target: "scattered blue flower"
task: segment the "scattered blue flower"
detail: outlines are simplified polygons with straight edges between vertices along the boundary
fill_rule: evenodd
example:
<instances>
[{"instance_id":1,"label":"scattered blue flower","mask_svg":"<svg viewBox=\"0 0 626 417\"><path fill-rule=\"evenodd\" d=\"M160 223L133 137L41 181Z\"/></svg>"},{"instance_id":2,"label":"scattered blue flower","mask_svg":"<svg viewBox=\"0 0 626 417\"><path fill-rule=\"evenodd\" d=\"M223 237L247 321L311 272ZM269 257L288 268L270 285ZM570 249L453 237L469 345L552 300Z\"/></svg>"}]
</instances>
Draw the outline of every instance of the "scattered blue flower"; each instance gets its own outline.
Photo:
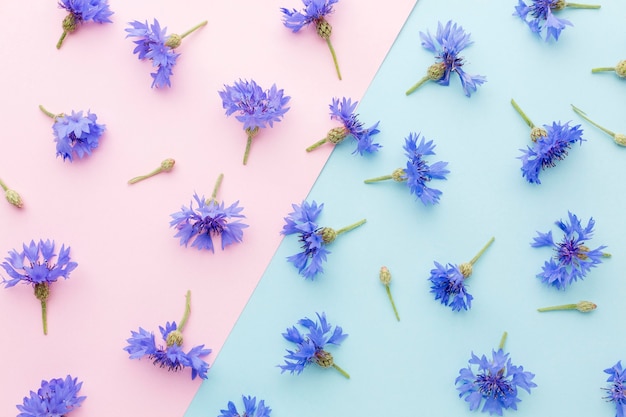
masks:
<instances>
[{"instance_id":1,"label":"scattered blue flower","mask_svg":"<svg viewBox=\"0 0 626 417\"><path fill-rule=\"evenodd\" d=\"M431 270L429 279L431 282L431 291L435 296L435 300L440 300L441 304L451 307L453 311L467 310L471 308L471 301L473 297L467 290L464 280L466 279L461 272L460 268L456 265L450 264L442 265L435 261L435 269Z\"/></svg>"},{"instance_id":2,"label":"scattered blue flower","mask_svg":"<svg viewBox=\"0 0 626 417\"><path fill-rule=\"evenodd\" d=\"M74 32L80 24L91 21L98 23L109 23L113 22L108 18L114 13L109 9L108 0L59 0L59 7L68 11L68 14L63 21L63 33L57 44L57 50L61 47L64 40L68 33Z\"/></svg>"},{"instance_id":3,"label":"scattered blue flower","mask_svg":"<svg viewBox=\"0 0 626 417\"><path fill-rule=\"evenodd\" d=\"M97 148L99 144L99 140L105 130L106 125L96 123L97 119L97 115L89 112L84 117L82 111L76 112L72 111L71 115L63 115L56 117L53 127L56 145L57 156L62 156L64 161L67 159L72 163L74 155L80 159L87 155L91 155L91 152Z\"/></svg>"},{"instance_id":4,"label":"scattered blue flower","mask_svg":"<svg viewBox=\"0 0 626 417\"><path fill-rule=\"evenodd\" d=\"M609 375L607 382L611 382L610 388L602 388L609 394L605 398L607 401L615 403L616 409L616 417L624 417L626 414L626 396L624 392L625 390L626 375L622 368L621 361L618 361L613 367L603 370Z\"/></svg>"},{"instance_id":5,"label":"scattered blue flower","mask_svg":"<svg viewBox=\"0 0 626 417\"><path fill-rule=\"evenodd\" d=\"M82 382L78 382L77 378L73 378L68 374L65 379L59 378L51 379L50 381L42 380L41 386L36 392L30 391L29 397L24 397L22 405L15 405L20 412L17 417L59 417L65 416L76 408L81 406L86 397L77 395L82 386Z\"/></svg>"},{"instance_id":6,"label":"scattered blue flower","mask_svg":"<svg viewBox=\"0 0 626 417\"><path fill-rule=\"evenodd\" d=\"M504 409L517 409L517 403L521 401L518 397L518 388L524 389L530 394L530 389L537 386L532 380L535 374L528 372L521 366L512 365L509 354L500 349L497 351L493 350L491 360L484 355L480 358L473 353L467 368L463 368L455 381L460 398L465 397L465 401L469 403L471 411L477 410L483 403L482 412L487 412L491 415L496 414L501 416ZM472 368L473 364L478 367L475 374Z\"/></svg>"},{"instance_id":7,"label":"scattered blue flower","mask_svg":"<svg viewBox=\"0 0 626 417\"><path fill-rule=\"evenodd\" d=\"M299 320L298 324L308 330L308 333L302 334L294 325L281 335L288 341L296 344L297 348L293 351L287 349L287 355L285 355L285 365L278 365L281 369L281 373L287 371L293 374L299 374L303 371L305 367L313 363L318 365L324 368L333 367L347 377L346 373L334 363L332 355L324 349L327 344L340 345L348 335L343 333L342 327L336 326L334 328L327 322L325 313L320 314L316 312L319 322L306 318Z\"/></svg>"},{"instance_id":8,"label":"scattered blue flower","mask_svg":"<svg viewBox=\"0 0 626 417\"><path fill-rule=\"evenodd\" d=\"M561 220L554 222L564 235L560 243L555 243L552 236L552 232L545 233L537 232L538 236L533 239L531 247L550 247L554 249L555 255L544 263L541 273L536 276L544 283L553 286L558 289L563 289L579 279L583 279L592 268L601 263L602 258L610 255L601 251L607 246L600 246L595 249L591 249L585 245L585 241L589 240L593 234L594 221L591 217L584 229L581 222L575 214L568 212L569 222Z\"/></svg>"},{"instance_id":9,"label":"scattered blue flower","mask_svg":"<svg viewBox=\"0 0 626 417\"><path fill-rule=\"evenodd\" d=\"M350 98L343 97L341 101L333 97L332 102L329 106L330 110L331 119L340 121L343 125L345 136L350 136L357 141L357 147L353 153L358 153L363 156L365 152L372 153L378 151L381 146L377 143L373 143L372 136L380 132L378 128L379 121L368 128L363 129L363 123L358 120L358 114L354 113L359 101L352 103Z\"/></svg>"},{"instance_id":10,"label":"scattered blue flower","mask_svg":"<svg viewBox=\"0 0 626 417\"><path fill-rule=\"evenodd\" d=\"M265 405L264 400L260 400L257 406L256 397L246 396L248 397L242 395L242 399L244 404L244 410L243 414L239 414L236 407L232 401L228 402L228 410L220 410L221 414L217 417L270 417L271 409Z\"/></svg>"},{"instance_id":11,"label":"scattered blue flower","mask_svg":"<svg viewBox=\"0 0 626 417\"><path fill-rule=\"evenodd\" d=\"M541 36L541 31L546 27L546 33L545 40L548 41L551 37L557 42L561 32L567 26L573 26L570 21L556 17L553 12L561 10L566 7L589 9L599 9L600 5L591 5L575 3L568 3L562 0L532 0L529 6L523 0L519 0L518 4L515 8L513 15L520 18L528 25L532 32Z\"/></svg>"}]
</instances>

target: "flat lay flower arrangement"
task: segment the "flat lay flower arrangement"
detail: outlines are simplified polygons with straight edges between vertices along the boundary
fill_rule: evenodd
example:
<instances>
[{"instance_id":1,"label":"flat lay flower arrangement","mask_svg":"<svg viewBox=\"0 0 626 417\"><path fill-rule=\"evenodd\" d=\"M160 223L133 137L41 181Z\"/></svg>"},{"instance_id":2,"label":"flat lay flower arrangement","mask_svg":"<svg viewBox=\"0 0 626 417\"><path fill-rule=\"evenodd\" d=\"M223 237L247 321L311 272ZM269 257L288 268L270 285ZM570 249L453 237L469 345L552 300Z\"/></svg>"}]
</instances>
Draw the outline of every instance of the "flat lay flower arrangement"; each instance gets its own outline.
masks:
<instances>
[{"instance_id":1,"label":"flat lay flower arrangement","mask_svg":"<svg viewBox=\"0 0 626 417\"><path fill-rule=\"evenodd\" d=\"M446 184L455 180L456 161L449 140L440 139L437 132L408 131L396 138L385 134L385 121L357 113L359 101L338 92L329 103L330 119L340 125L303 151L308 153L328 143L339 145L345 138L357 144L348 161L371 175L361 178L361 193L392 194L405 185L413 196L392 202L412 209L416 216L431 216L452 198ZM300 281L302 292L336 277L333 270L347 262L331 254L336 239L342 242L338 252L369 238L374 253L377 239L367 232L376 223L365 218L374 205L354 209L347 200L344 207L308 198L281 213L271 213L285 221L279 233L292 254L281 260L291 266L291 279ZM543 250L547 260L535 268L536 281L555 293L562 294L585 281L600 282L600 269L620 256L619 248L605 252L614 242L595 241L595 234L611 227L605 219L597 224L594 217L578 215L578 207L545 207L555 217L553 230L538 221L522 220L528 229L525 256ZM506 331L498 347L489 354L475 353L469 340L465 345L471 359L445 357L446 374L451 375L448 390L471 410L502 416L526 407L536 391L556 389L541 383L541 369L528 370L516 361L524 359L524 352L514 348L514 362L505 347ZM535 187L536 192L560 179L554 175L544 179L544 171L558 170L570 152L585 152L586 143L608 134L617 145L624 146L624 136L599 124L573 104L567 109L572 119L536 125L531 120L550 115L534 114L531 103L509 99L514 111L530 129L529 142L509 134L510 147L521 151L516 187ZM285 350L270 358L259 358L284 378L332 378L331 372L306 372L308 367L331 368L350 382L360 377L342 364L356 346L350 342L356 332L344 324L340 313L326 315L324 299L318 299L321 308L281 322ZM451 313L460 322L489 308L490 299L484 296L492 269L481 265L491 263L502 236L511 241L506 230L496 230L481 224L476 226L471 243L483 236L485 246L467 250L476 255L465 263L453 263L456 252L438 260L416 257L422 290L443 314ZM226 256L239 245L246 245L246 229L255 227L254 221L247 218L239 201L221 201L223 174L218 174L210 196L205 189L190 190L189 204L172 201L170 216L162 221L183 251L193 249L210 258ZM56 326L48 318L48 310L59 307L50 297L60 281L85 265L66 244L36 236L7 248L0 274L4 288L30 286L38 301L43 329L41 345L55 341L46 337ZM191 310L191 291L186 292L183 320L143 324L118 343L132 361L128 367L152 365L164 369L158 383L169 384L167 371L189 373L191 378L210 379L212 369L206 359L212 351L203 344L183 343L183 330L187 328ZM246 141L242 165L247 165L252 149L262 148L297 101L279 86L282 80L262 88L254 79L237 78L217 92L223 108L212 109L242 122ZM453 20L443 20L419 32L417 43L436 58L424 77L402 95L404 101L418 101L423 91L415 92L430 80L444 87L459 83L466 100L475 100L487 86L488 76L467 74L465 56L477 47L468 30ZM61 161L87 164L107 151L99 146L114 139L109 121L106 125L89 109L56 114L37 102L32 106L52 120L52 142ZM202 21L181 35L169 34L155 19L130 21L125 31L136 47L128 52L151 62L153 89L176 88L174 72L183 38L193 33L198 37L210 22ZM90 385L67 371L62 375L40 375L41 388L34 387L21 398L11 399L21 416L61 416L85 406L96 392L83 395L82 384ZM534 0L528 5L521 0L510 9L537 35L546 30L545 41L555 48L567 33L561 33L572 22L554 16L564 8L597 9L601 7L547 0ZM312 23L329 48L339 80L343 79L331 38L330 16L342 4L337 0L302 0L304 9L281 8L276 15L285 27L296 33ZM236 392L226 404L215 404L208 414L225 417L245 415L261 417L280 414L281 398L258 398L256 393ZM83 23L111 23L115 16L105 1L82 2L78 0L60 3L69 13L63 22L63 34L57 48ZM613 403L617 417L624 415L623 372L619 358L606 358L604 382L600 377L598 400ZM384 287L395 320L385 325L403 326L399 313L407 307L392 296L390 270L397 271L391 262L378 271L379 283L363 281L358 285ZM566 309L592 314L605 307L588 300L544 307L528 299L528 315ZM156 175L174 170L174 158L167 158L154 170L128 180L127 186L145 180L155 184L164 178ZM7 202L5 210L22 210L27 199L0 180ZM384 152L400 155L400 145L405 153L396 166L382 167L375 159ZM162 308L169 312L175 306L172 288L164 289ZM622 60L614 67L595 67L590 73L615 72L620 83ZM334 215L343 211L354 215L352 223L335 225ZM215 167L207 167L200 186L207 187ZM310 143L312 135L323 136L323 132L306 132L301 141ZM407 279L405 273L394 274L394 283ZM35 325L24 321L18 312L14 318L23 326ZM194 305L203 302L203 295L194 292ZM79 31L70 40L81 42ZM377 184L387 180L404 184ZM470 295L471 288L484 297ZM340 391L333 401L342 401ZM176 76L185 77L177 67ZM458 81L450 77L455 71Z\"/></svg>"}]
</instances>

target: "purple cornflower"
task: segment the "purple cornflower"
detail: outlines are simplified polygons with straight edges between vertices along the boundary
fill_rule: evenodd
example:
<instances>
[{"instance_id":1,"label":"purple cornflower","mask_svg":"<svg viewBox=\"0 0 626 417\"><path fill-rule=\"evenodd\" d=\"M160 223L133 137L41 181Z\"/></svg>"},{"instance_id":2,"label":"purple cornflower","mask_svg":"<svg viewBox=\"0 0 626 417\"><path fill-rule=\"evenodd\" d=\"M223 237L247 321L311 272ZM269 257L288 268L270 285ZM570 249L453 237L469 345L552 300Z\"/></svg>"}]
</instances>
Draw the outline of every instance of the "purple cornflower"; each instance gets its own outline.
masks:
<instances>
[{"instance_id":1,"label":"purple cornflower","mask_svg":"<svg viewBox=\"0 0 626 417\"><path fill-rule=\"evenodd\" d=\"M154 365L176 372L187 367L191 368L191 378L194 379L198 376L202 379L206 379L209 365L201 358L211 353L211 349L205 349L203 345L194 347L186 353L182 350L183 338L182 332L190 313L190 291L188 291L186 297L186 303L185 314L177 327L176 322L167 322L164 328L159 326L162 338L165 343L165 347L156 345L154 334L145 330L140 327L137 332L131 330L131 337L127 339L128 345L123 349L129 353L129 359L139 359L147 355L152 360Z\"/></svg>"},{"instance_id":2,"label":"purple cornflower","mask_svg":"<svg viewBox=\"0 0 626 417\"><path fill-rule=\"evenodd\" d=\"M299 234L299 240L302 244L302 252L288 257L287 260L292 263L298 268L299 274L307 279L314 280L317 274L323 272L323 268L322 263L326 261L326 257L330 252L324 246L333 242L337 236L353 229L365 223L365 219L343 228L336 230L329 227L319 227L316 221L323 208L323 204L318 205L314 200L311 204L305 201L300 205L292 204L294 211L284 218L286 223L283 227L281 234L286 235L295 234Z\"/></svg>"},{"instance_id":3,"label":"purple cornflower","mask_svg":"<svg viewBox=\"0 0 626 417\"><path fill-rule=\"evenodd\" d=\"M11 279L2 278L2 283L7 289L21 282L33 286L36 298L41 302L42 310L43 332L47 335L47 303L50 293L50 286L60 278L68 279L71 272L79 265L70 259L70 247L62 246L57 257L54 241L47 240L36 243L32 240L28 245L24 244L22 253L12 249L1 265Z\"/></svg>"},{"instance_id":4,"label":"purple cornflower","mask_svg":"<svg viewBox=\"0 0 626 417\"><path fill-rule=\"evenodd\" d=\"M244 406L244 410L243 414L239 414L236 407L232 401L229 401L227 407L229 408L226 410L220 410L221 414L217 417L270 417L271 409L265 405L264 400L260 400L257 406L256 397L246 396L248 397L242 395L242 398Z\"/></svg>"},{"instance_id":5,"label":"purple cornflower","mask_svg":"<svg viewBox=\"0 0 626 417\"><path fill-rule=\"evenodd\" d=\"M381 145L373 142L372 136L380 132L377 128L379 121L367 129L363 128L363 123L358 120L358 114L354 113L359 101L352 103L350 98L343 97L341 101L337 98L333 98L332 102L329 106L330 110L331 119L342 122L342 126L330 130L325 138L308 147L305 151L310 152L325 143L329 142L335 145L341 142L350 135L356 141L357 147L352 154L358 153L361 155L378 151Z\"/></svg>"},{"instance_id":6,"label":"purple cornflower","mask_svg":"<svg viewBox=\"0 0 626 417\"><path fill-rule=\"evenodd\" d=\"M603 390L607 391L608 395L604 397L607 401L615 403L616 409L616 417L624 417L626 414L626 396L624 392L625 390L624 384L626 380L626 376L622 368L621 361L619 361L612 367L604 370L609 376L606 382L610 382L610 388L603 388Z\"/></svg>"},{"instance_id":7,"label":"purple cornflower","mask_svg":"<svg viewBox=\"0 0 626 417\"><path fill-rule=\"evenodd\" d=\"M307 365L314 363L324 368L333 367L348 379L349 375L334 362L332 354L323 349L327 344L340 345L348 335L343 333L342 328L336 325L334 329L326 320L325 313L320 314L316 312L319 322L306 318L297 321L299 325L307 329L309 333L303 334L294 326L287 328L285 333L281 334L285 339L296 344L297 348L293 351L287 349L287 353L284 365L278 365L281 369L281 373L288 371L292 374L300 374Z\"/></svg>"},{"instance_id":8,"label":"purple cornflower","mask_svg":"<svg viewBox=\"0 0 626 417\"><path fill-rule=\"evenodd\" d=\"M464 397L470 406L470 411L477 410L483 404L481 412L487 412L491 415L496 414L501 416L504 409L517 409L517 403L521 401L518 397L518 389L520 388L530 393L530 389L537 386L532 380L535 374L525 371L523 367L513 365L508 353L504 353L503 346L506 336L506 332L498 350L492 350L492 356L489 360L484 354L479 358L473 352L467 368L462 368L455 381L460 398ZM476 372L472 369L473 365L477 366Z\"/></svg>"},{"instance_id":9,"label":"purple cornflower","mask_svg":"<svg viewBox=\"0 0 626 417\"><path fill-rule=\"evenodd\" d=\"M437 31L434 39L427 30L426 34L420 31L420 36L422 40L422 46L435 54L435 58L439 61L429 67L426 75L406 92L406 96L412 93L423 84L430 80L435 81L441 85L448 86L450 81L450 74L455 71L459 76L464 91L466 96L470 97L472 92L476 91L478 86L486 82L486 77L479 75L469 75L462 68L464 64L464 59L457 54L474 42L470 40L470 34L465 32L463 28L452 21L448 21L444 27L439 21Z\"/></svg>"},{"instance_id":10,"label":"purple cornflower","mask_svg":"<svg viewBox=\"0 0 626 417\"><path fill-rule=\"evenodd\" d=\"M56 46L59 50L68 33L74 32L79 25L89 21L93 21L97 23L109 23L113 22L108 18L114 13L109 9L108 0L59 0L59 7L68 11L68 15L64 19L62 23L63 32Z\"/></svg>"},{"instance_id":11,"label":"purple cornflower","mask_svg":"<svg viewBox=\"0 0 626 417\"><path fill-rule=\"evenodd\" d=\"M74 157L82 158L88 155L99 146L99 140L106 129L106 125L97 123L97 115L88 111L84 117L82 111L76 112L72 110L71 115L62 114L56 115L48 111L41 104L39 107L42 112L48 116L54 119L53 130L56 147L57 156L62 156L64 161L67 159L72 163Z\"/></svg>"},{"instance_id":12,"label":"purple cornflower","mask_svg":"<svg viewBox=\"0 0 626 417\"><path fill-rule=\"evenodd\" d=\"M218 203L216 197L223 175L218 177L211 199L205 200L204 195L200 198L195 192L193 196L198 208L193 208L193 200L188 207L183 205L181 211L171 215L170 226L175 228L177 232L175 236L180 238L180 245L187 246L191 239L194 239L191 245L199 250L204 249L214 252L213 236L221 236L221 250L234 243L242 243L243 235L243 229L249 227L238 219L246 218L241 212L244 208L238 206L239 200L226 208L224 202Z\"/></svg>"},{"instance_id":13,"label":"purple cornflower","mask_svg":"<svg viewBox=\"0 0 626 417\"><path fill-rule=\"evenodd\" d=\"M333 12L333 5L339 0L302 0L305 7L301 12L295 9L280 8L283 15L283 21L284 25L295 33L311 23L315 23L317 34L326 41L332 56L335 67L339 80L342 79L335 52L330 39L332 31L332 27L326 19L327 15Z\"/></svg>"},{"instance_id":14,"label":"purple cornflower","mask_svg":"<svg viewBox=\"0 0 626 417\"><path fill-rule=\"evenodd\" d=\"M399 168L394 170L392 174L373 178L363 181L366 183L370 183L392 179L397 182L405 182L409 188L412 194L415 194L417 199L420 199L424 205L435 204L439 202L442 191L426 186L433 179L441 179L445 180L447 175L450 171L446 169L448 163L440 161L430 165L425 161L424 156L435 155L433 140L426 142L422 135L419 145L416 140L420 138L420 134L416 134L411 132L405 140L404 150L408 160L405 168Z\"/></svg>"},{"instance_id":15,"label":"purple cornflower","mask_svg":"<svg viewBox=\"0 0 626 417\"><path fill-rule=\"evenodd\" d=\"M260 129L267 126L272 127L274 122L280 122L284 115L290 108L286 106L290 99L290 96L284 96L284 90L278 89L274 83L269 90L264 90L253 80L248 81L239 79L232 86L224 85L224 90L218 92L222 100L223 108L226 109L226 115L229 116L234 113L237 120L243 123L243 128L246 132L247 136L247 142L243 162L246 166L252 140L258 133Z\"/></svg>"},{"instance_id":16,"label":"purple cornflower","mask_svg":"<svg viewBox=\"0 0 626 417\"><path fill-rule=\"evenodd\" d=\"M36 392L30 391L29 397L24 397L22 405L15 405L20 412L17 417L52 417L65 416L76 408L81 406L86 397L77 395L82 386L82 382L78 382L77 378L73 378L68 374L65 379L59 378L51 379L50 381L42 380L41 386Z\"/></svg>"},{"instance_id":17,"label":"purple cornflower","mask_svg":"<svg viewBox=\"0 0 626 417\"><path fill-rule=\"evenodd\" d=\"M513 15L519 17L528 25L532 32L540 35L543 28L546 27L546 35L545 40L548 41L552 36L556 42L562 30L567 26L573 26L570 21L556 17L553 12L561 10L567 7L589 9L599 9L600 5L589 5L574 3L568 3L563 0L531 0L531 4L527 5L523 0L519 0L518 4L515 8Z\"/></svg>"},{"instance_id":18,"label":"purple cornflower","mask_svg":"<svg viewBox=\"0 0 626 417\"><path fill-rule=\"evenodd\" d=\"M176 63L177 59L180 55L174 51L181 43L183 38L199 28L207 24L206 20L181 35L176 34L166 35L166 28L162 29L158 21L154 19L153 24L149 25L147 21L144 23L137 21L129 22L130 28L126 28L127 37L134 37L139 38L133 42L137 45L133 51L133 53L138 55L138 59L142 60L147 59L151 60L153 67L157 67L157 71L151 74L153 81L151 87L171 87L170 76L173 76L173 68Z\"/></svg>"},{"instance_id":19,"label":"purple cornflower","mask_svg":"<svg viewBox=\"0 0 626 417\"><path fill-rule=\"evenodd\" d=\"M561 220L554 222L564 235L560 243L555 243L552 236L552 232L545 233L537 232L538 236L533 239L531 247L552 247L556 254L544 263L541 273L536 275L546 284L551 285L558 289L563 289L579 279L583 279L592 268L601 263L603 257L610 257L611 255L601 251L607 246L600 246L595 249L591 249L584 244L593 236L594 219L590 218L586 227L582 227L581 222L575 214L568 212L569 222Z\"/></svg>"},{"instance_id":20,"label":"purple cornflower","mask_svg":"<svg viewBox=\"0 0 626 417\"><path fill-rule=\"evenodd\" d=\"M431 270L429 280L431 283L431 288L430 292L435 295L435 300L440 300L441 304L451 307L453 311L468 310L471 308L471 303L473 296L467 292L465 280L471 276L474 264L495 239L492 237L473 259L469 262L456 265L449 263L445 266L435 261L435 268Z\"/></svg>"}]
</instances>

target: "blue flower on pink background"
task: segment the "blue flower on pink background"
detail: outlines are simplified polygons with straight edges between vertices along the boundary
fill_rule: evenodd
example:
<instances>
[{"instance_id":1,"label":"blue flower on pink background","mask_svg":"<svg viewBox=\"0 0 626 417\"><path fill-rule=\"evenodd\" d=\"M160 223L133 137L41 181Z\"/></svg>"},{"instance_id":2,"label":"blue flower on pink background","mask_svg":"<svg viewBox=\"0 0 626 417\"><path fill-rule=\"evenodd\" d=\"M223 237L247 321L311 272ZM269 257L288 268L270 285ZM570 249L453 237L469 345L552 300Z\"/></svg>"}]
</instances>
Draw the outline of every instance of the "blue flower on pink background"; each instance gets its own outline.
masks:
<instances>
[{"instance_id":1,"label":"blue flower on pink background","mask_svg":"<svg viewBox=\"0 0 626 417\"><path fill-rule=\"evenodd\" d=\"M604 372L609 375L607 382L610 382L610 388L603 388L607 393L606 400L615 404L616 408L616 417L622 417L626 416L626 399L625 390L626 374L622 368L621 361L618 361L613 367L605 369Z\"/></svg>"},{"instance_id":2,"label":"blue flower on pink background","mask_svg":"<svg viewBox=\"0 0 626 417\"><path fill-rule=\"evenodd\" d=\"M24 397L23 403L16 406L20 413L16 417L63 417L81 405L87 396L78 396L78 393L82 386L82 382L78 382L77 378L73 378L68 374L65 379L59 378L51 379L50 381L42 380L41 385L37 392L31 391L28 397Z\"/></svg>"},{"instance_id":3,"label":"blue flower on pink background","mask_svg":"<svg viewBox=\"0 0 626 417\"><path fill-rule=\"evenodd\" d=\"M283 14L284 25L294 32L297 32L305 26L311 23L315 23L324 18L333 11L333 4L337 3L340 0L302 0L305 8L301 11L294 9L281 8L280 10Z\"/></svg>"},{"instance_id":4,"label":"blue flower on pink background","mask_svg":"<svg viewBox=\"0 0 626 417\"><path fill-rule=\"evenodd\" d=\"M256 397L246 396L248 397L242 395L242 398L244 406L244 410L243 415L239 413L235 405L232 401L229 401L227 407L229 408L225 410L220 410L221 414L217 417L269 417L271 413L271 409L265 405L264 400L260 400L257 405L256 401Z\"/></svg>"},{"instance_id":5,"label":"blue flower on pink background","mask_svg":"<svg viewBox=\"0 0 626 417\"><path fill-rule=\"evenodd\" d=\"M99 140L107 127L103 124L97 124L97 115L88 111L84 117L82 111L76 112L72 110L71 115L60 115L56 117L53 125L53 129L56 145L57 156L62 156L64 161L68 159L71 163L74 157L81 159L86 156L91 154L99 145Z\"/></svg>"},{"instance_id":6,"label":"blue flower on pink background","mask_svg":"<svg viewBox=\"0 0 626 417\"><path fill-rule=\"evenodd\" d=\"M114 13L109 9L108 0L60 0L58 4L62 8L69 12L63 21L63 33L57 44L57 50L61 47L64 40L68 33L74 32L78 26L86 22L92 21L98 23L111 23L110 16Z\"/></svg>"},{"instance_id":7,"label":"blue flower on pink background","mask_svg":"<svg viewBox=\"0 0 626 417\"><path fill-rule=\"evenodd\" d=\"M380 132L378 128L379 120L368 128L363 128L363 123L359 121L358 116L355 112L358 105L358 101L352 102L350 98L343 97L341 101L337 98L333 98L329 107L330 111L331 119L341 121L346 132L346 136L351 136L356 142L357 146L353 153L357 153L361 155L378 151L382 147L377 143L373 143L372 136Z\"/></svg>"}]
</instances>

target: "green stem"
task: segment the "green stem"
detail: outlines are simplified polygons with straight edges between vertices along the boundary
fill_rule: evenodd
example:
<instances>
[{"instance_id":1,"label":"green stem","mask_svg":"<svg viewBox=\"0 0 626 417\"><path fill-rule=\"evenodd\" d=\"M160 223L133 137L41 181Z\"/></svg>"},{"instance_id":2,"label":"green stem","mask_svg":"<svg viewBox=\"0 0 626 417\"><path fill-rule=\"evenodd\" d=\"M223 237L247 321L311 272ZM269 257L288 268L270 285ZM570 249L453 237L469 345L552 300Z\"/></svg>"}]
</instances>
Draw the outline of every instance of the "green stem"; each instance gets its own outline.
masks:
<instances>
[{"instance_id":1,"label":"green stem","mask_svg":"<svg viewBox=\"0 0 626 417\"><path fill-rule=\"evenodd\" d=\"M391 293L389 285L385 285L387 294L388 294L389 299L393 308L393 310L397 319L397 321L400 321L399 315Z\"/></svg>"},{"instance_id":2,"label":"green stem","mask_svg":"<svg viewBox=\"0 0 626 417\"><path fill-rule=\"evenodd\" d=\"M576 3L572 3L566 2L565 5L565 7L581 9L599 9L602 7L599 5L593 5Z\"/></svg>"},{"instance_id":3,"label":"green stem","mask_svg":"<svg viewBox=\"0 0 626 417\"><path fill-rule=\"evenodd\" d=\"M594 68L590 71L593 73L604 72L615 71L615 67L597 67L599 68Z\"/></svg>"},{"instance_id":4,"label":"green stem","mask_svg":"<svg viewBox=\"0 0 626 417\"><path fill-rule=\"evenodd\" d=\"M0 179L0 187L2 187L2 189L6 192L8 190L8 186Z\"/></svg>"},{"instance_id":5,"label":"green stem","mask_svg":"<svg viewBox=\"0 0 626 417\"><path fill-rule=\"evenodd\" d=\"M253 135L249 134L248 133L246 146L243 159L243 165L247 165L247 162L251 146Z\"/></svg>"},{"instance_id":6,"label":"green stem","mask_svg":"<svg viewBox=\"0 0 626 417\"><path fill-rule=\"evenodd\" d=\"M224 174L222 173L221 172L217 179L212 192L211 196L212 200L216 200L216 197L222 182L224 177Z\"/></svg>"},{"instance_id":7,"label":"green stem","mask_svg":"<svg viewBox=\"0 0 626 417\"><path fill-rule=\"evenodd\" d=\"M187 36L193 32L201 27L205 26L208 22L206 20L195 26L189 30L180 35L181 39L185 38Z\"/></svg>"},{"instance_id":8,"label":"green stem","mask_svg":"<svg viewBox=\"0 0 626 417\"><path fill-rule=\"evenodd\" d=\"M56 45L56 48L59 49L61 48L62 44L68 33L68 32L64 30L61 36Z\"/></svg>"},{"instance_id":9,"label":"green stem","mask_svg":"<svg viewBox=\"0 0 626 417\"><path fill-rule=\"evenodd\" d=\"M332 367L338 371L345 377L348 379L350 379L350 375L340 367L334 363L333 363Z\"/></svg>"},{"instance_id":10,"label":"green stem","mask_svg":"<svg viewBox=\"0 0 626 417\"><path fill-rule=\"evenodd\" d=\"M327 137L318 141L312 145L306 148L306 152L310 152L314 150L328 141L328 139Z\"/></svg>"},{"instance_id":11,"label":"green stem","mask_svg":"<svg viewBox=\"0 0 626 417\"><path fill-rule=\"evenodd\" d=\"M499 345L499 350L503 350L506 339L508 335L509 334L505 331L502 336Z\"/></svg>"},{"instance_id":12,"label":"green stem","mask_svg":"<svg viewBox=\"0 0 626 417\"><path fill-rule=\"evenodd\" d=\"M39 105L39 108L43 113L52 118L55 119L57 118L57 115L54 114L45 109L42 105Z\"/></svg>"},{"instance_id":13,"label":"green stem","mask_svg":"<svg viewBox=\"0 0 626 417\"><path fill-rule=\"evenodd\" d=\"M486 250L494 241L496 237L492 237L483 247L469 263L472 265L475 263Z\"/></svg>"},{"instance_id":14,"label":"green stem","mask_svg":"<svg viewBox=\"0 0 626 417\"><path fill-rule=\"evenodd\" d=\"M336 231L336 234L337 236L341 234L352 230L362 225L366 222L366 219L362 219L362 220L348 226L342 228Z\"/></svg>"},{"instance_id":15,"label":"green stem","mask_svg":"<svg viewBox=\"0 0 626 417\"><path fill-rule=\"evenodd\" d=\"M338 63L336 54L329 37L325 39L327 43L332 56L335 67L339 80L343 80L342 79Z\"/></svg>"},{"instance_id":16,"label":"green stem","mask_svg":"<svg viewBox=\"0 0 626 417\"><path fill-rule=\"evenodd\" d=\"M615 136L615 133L608 129L607 129L596 123L587 117L585 112L578 108L572 104L571 105L572 107L575 112L584 119L596 127L613 137Z\"/></svg>"},{"instance_id":17,"label":"green stem","mask_svg":"<svg viewBox=\"0 0 626 417\"><path fill-rule=\"evenodd\" d=\"M515 109L531 129L535 127L534 123L528 118L524 112L518 105L513 98L512 100L511 98L511 103Z\"/></svg>"},{"instance_id":18,"label":"green stem","mask_svg":"<svg viewBox=\"0 0 626 417\"><path fill-rule=\"evenodd\" d=\"M364 183L368 184L371 183L388 180L393 178L392 175L383 175L385 176L381 176L365 180L364 179Z\"/></svg>"},{"instance_id":19,"label":"green stem","mask_svg":"<svg viewBox=\"0 0 626 417\"><path fill-rule=\"evenodd\" d=\"M145 175L139 176L133 178L128 181L128 184L134 184L138 182L146 179L156 175L163 171L161 167L160 167Z\"/></svg>"},{"instance_id":20,"label":"green stem","mask_svg":"<svg viewBox=\"0 0 626 417\"><path fill-rule=\"evenodd\" d=\"M187 322L191 311L190 303L191 293L189 289L186 294L186 300L185 309L183 317L179 323L176 329L182 333L183 329Z\"/></svg>"},{"instance_id":21,"label":"green stem","mask_svg":"<svg viewBox=\"0 0 626 417\"><path fill-rule=\"evenodd\" d=\"M405 95L407 95L407 96L411 94L415 91L421 86L425 83L430 80L430 78L427 74L427 76L425 76L421 79L414 85L406 91Z\"/></svg>"},{"instance_id":22,"label":"green stem","mask_svg":"<svg viewBox=\"0 0 626 417\"><path fill-rule=\"evenodd\" d=\"M538 307L537 311L542 312L552 311L563 310L573 310L577 308L577 304L564 304L566 305L561 305L549 307L539 308Z\"/></svg>"},{"instance_id":23,"label":"green stem","mask_svg":"<svg viewBox=\"0 0 626 417\"><path fill-rule=\"evenodd\" d=\"M44 335L47 335L48 331L47 326L47 304L46 300L41 300L42 314L43 331Z\"/></svg>"}]
</instances>

